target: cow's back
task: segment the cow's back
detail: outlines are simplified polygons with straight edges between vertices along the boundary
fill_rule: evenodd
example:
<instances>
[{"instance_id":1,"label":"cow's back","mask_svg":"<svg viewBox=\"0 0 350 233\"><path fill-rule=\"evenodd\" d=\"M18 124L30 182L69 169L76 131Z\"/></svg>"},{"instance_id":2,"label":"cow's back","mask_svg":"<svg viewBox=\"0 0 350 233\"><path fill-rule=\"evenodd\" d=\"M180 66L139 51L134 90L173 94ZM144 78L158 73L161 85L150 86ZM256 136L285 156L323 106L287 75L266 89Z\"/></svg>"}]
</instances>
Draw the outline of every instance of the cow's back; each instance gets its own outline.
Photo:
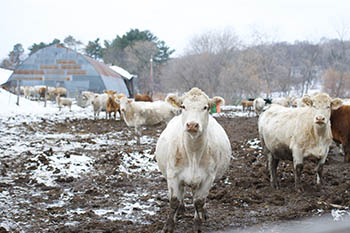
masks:
<instances>
[{"instance_id":1,"label":"cow's back","mask_svg":"<svg viewBox=\"0 0 350 233\"><path fill-rule=\"evenodd\" d=\"M169 121L173 116L171 110L171 105L163 101L149 102L137 101L133 101L130 105L125 116L129 126L142 125L155 125L160 123Z\"/></svg>"},{"instance_id":2,"label":"cow's back","mask_svg":"<svg viewBox=\"0 0 350 233\"><path fill-rule=\"evenodd\" d=\"M281 106L277 104L274 104L264 112L260 116L258 124L260 137L263 141L264 144L269 151L277 153L279 150L281 155L285 152L291 152L287 150L292 147L292 144L298 144L302 143L308 139L310 135L306 135L308 131L311 132L312 122L311 114L309 113L307 108L288 108Z\"/></svg>"}]
</instances>

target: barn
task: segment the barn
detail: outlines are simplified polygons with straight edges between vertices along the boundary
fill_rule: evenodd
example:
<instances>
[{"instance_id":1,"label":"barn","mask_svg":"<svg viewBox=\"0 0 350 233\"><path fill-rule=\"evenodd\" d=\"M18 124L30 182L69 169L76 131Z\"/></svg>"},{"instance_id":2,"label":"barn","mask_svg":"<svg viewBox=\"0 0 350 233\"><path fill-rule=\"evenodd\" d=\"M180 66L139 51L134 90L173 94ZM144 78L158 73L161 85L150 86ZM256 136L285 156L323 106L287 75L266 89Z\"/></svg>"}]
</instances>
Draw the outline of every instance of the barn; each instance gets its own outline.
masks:
<instances>
[{"instance_id":1,"label":"barn","mask_svg":"<svg viewBox=\"0 0 350 233\"><path fill-rule=\"evenodd\" d=\"M92 91L97 93L101 93L105 90L115 90L119 93L123 93L130 97L133 95L133 79L132 75L124 75L128 71L118 73L116 70L111 68L107 65L97 61L87 56L81 54L71 49L65 47L59 44L56 44L51 46L43 48L39 50L30 56L14 70L6 85L12 87L19 85L22 86L28 86L41 85L57 87L64 87L68 90L68 95L72 97L77 95L82 91Z\"/></svg>"}]
</instances>

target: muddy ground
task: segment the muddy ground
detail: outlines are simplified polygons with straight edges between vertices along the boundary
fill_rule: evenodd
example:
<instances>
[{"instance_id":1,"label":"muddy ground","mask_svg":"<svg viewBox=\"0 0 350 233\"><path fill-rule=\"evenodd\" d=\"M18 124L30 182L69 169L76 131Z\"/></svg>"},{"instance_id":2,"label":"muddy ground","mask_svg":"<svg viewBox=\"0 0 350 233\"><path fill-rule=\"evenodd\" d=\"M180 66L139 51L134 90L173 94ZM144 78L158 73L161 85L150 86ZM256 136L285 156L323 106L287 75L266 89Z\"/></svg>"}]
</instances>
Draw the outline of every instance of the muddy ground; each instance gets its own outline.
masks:
<instances>
[{"instance_id":1,"label":"muddy ground","mask_svg":"<svg viewBox=\"0 0 350 233\"><path fill-rule=\"evenodd\" d=\"M131 130L127 129L124 122L112 120L99 120L79 119L58 123L47 121L16 126L24 134L30 134L37 130L55 134L83 135L88 133L97 137L113 131L122 133L114 139L120 143L104 145L97 150L91 150L89 146L79 148L65 153L65 156L86 154L94 159L93 170L78 177L57 177L54 186L46 186L34 180L28 175L30 171L36 169L35 165L27 167L28 157L33 158L32 152L18 156L23 159L2 158L0 188L0 192L10 192L14 198L26 199L15 206L8 206L8 208L18 208L18 211L12 211L7 216L5 209L1 213L0 220L4 222L7 218L18 223L18 226L12 226L11 232L146 232L160 232L166 218L168 209L167 188L166 181L158 170L150 172L135 165L129 169L140 169L133 173L122 173L119 168L123 162L121 154L137 152L140 157L147 150L153 155L157 138L166 125L160 125L146 129L144 133L154 139L151 143L140 146L128 143L134 137ZM331 151L324 168L324 185L321 191L317 190L315 184L316 178L314 170L315 161L311 159L306 161L302 177L302 182L305 190L302 194L295 192L292 162L281 162L277 172L281 179L281 190L270 188L268 174L265 166L266 162L260 148L254 143L258 137L256 117L238 117L234 118L216 117L227 133L232 147L233 157L229 169L221 180L217 181L210 191L207 202L208 220L202 226L202 232L214 232L241 228L269 222L276 222L292 220L329 213L332 209L350 206L350 166L343 163L343 158ZM133 193L136 191L141 194L135 197L134 202L141 205L132 209L133 220L107 218L108 215L99 215L92 210L101 208L115 210L123 205L123 197L128 193ZM185 201L186 205L185 216L178 220L175 232L191 232L194 212L190 193L187 192ZM45 163L54 151L47 150L40 154L38 164ZM49 205L62 199L68 189L71 193L62 205ZM10 173L19 175L13 182L3 182ZM74 140L84 140L86 144L94 144L97 140L79 137ZM149 216L141 207L148 203L152 204ZM31 194L19 194L21 190L32 190ZM1 228L0 232L7 232L5 228ZM156 163L151 157L149 163ZM72 212L78 209L85 210ZM33 192L41 195L34 195Z\"/></svg>"}]
</instances>

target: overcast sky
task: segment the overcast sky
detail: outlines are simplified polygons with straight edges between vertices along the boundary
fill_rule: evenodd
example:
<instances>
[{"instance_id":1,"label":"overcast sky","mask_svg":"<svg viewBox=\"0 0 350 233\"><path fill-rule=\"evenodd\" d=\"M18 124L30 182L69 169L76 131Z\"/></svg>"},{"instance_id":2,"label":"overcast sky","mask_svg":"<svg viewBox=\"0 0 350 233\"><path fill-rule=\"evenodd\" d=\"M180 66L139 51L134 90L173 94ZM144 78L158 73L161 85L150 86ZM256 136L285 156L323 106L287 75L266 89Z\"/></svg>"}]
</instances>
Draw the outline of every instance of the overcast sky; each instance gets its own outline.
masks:
<instances>
[{"instance_id":1,"label":"overcast sky","mask_svg":"<svg viewBox=\"0 0 350 233\"><path fill-rule=\"evenodd\" d=\"M5 58L16 43L21 43L27 52L29 47L34 43L44 42L49 44L55 38L63 41L66 36L71 35L85 44L98 38L111 41L118 35L122 36L131 29L148 30L176 51L175 55L180 55L192 37L206 31L215 30L233 29L242 41L249 41L249 35L254 28L269 35L279 41L293 42L297 40L306 40L318 42L321 37L334 38L339 38L337 32L350 26L350 1L346 0L137 0L58 0L2 0L0 4L0 59ZM350 39L350 30L346 37L346 39Z\"/></svg>"}]
</instances>

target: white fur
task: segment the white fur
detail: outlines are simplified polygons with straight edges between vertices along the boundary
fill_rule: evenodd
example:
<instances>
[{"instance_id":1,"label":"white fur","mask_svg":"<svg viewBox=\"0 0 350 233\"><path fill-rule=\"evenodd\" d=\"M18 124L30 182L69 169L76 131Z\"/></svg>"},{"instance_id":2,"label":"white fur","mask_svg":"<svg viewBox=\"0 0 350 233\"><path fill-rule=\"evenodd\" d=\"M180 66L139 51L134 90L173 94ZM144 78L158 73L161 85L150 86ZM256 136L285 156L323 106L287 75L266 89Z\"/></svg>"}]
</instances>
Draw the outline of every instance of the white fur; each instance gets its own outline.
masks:
<instances>
[{"instance_id":1,"label":"white fur","mask_svg":"<svg viewBox=\"0 0 350 233\"><path fill-rule=\"evenodd\" d=\"M254 99L253 104L254 111L255 111L257 115L259 115L263 112L265 105L265 101L264 99L259 97L259 98Z\"/></svg>"},{"instance_id":2,"label":"white fur","mask_svg":"<svg viewBox=\"0 0 350 233\"><path fill-rule=\"evenodd\" d=\"M332 100L327 94L320 94L311 97L309 96L303 97L303 102L310 107L304 108L288 108L274 104L264 112L260 116L258 124L260 137L266 150L267 156L269 161L276 159L285 159L289 156L293 160L294 170L298 164L303 164L303 159L308 156L312 155L320 159L316 169L323 165L328 155L329 146L332 141L332 136L330 122L331 107L336 110L341 104L341 99L336 99ZM272 174L271 167L271 163L269 166L272 186L277 186L277 182ZM317 184L320 184L320 176L317 172Z\"/></svg>"},{"instance_id":3,"label":"white fur","mask_svg":"<svg viewBox=\"0 0 350 233\"><path fill-rule=\"evenodd\" d=\"M172 118L177 114L178 110L165 101L146 102L129 100L127 97L122 97L120 100L120 109L124 120L128 127L135 127L135 130L139 137L141 134L141 126L148 126L157 124L163 122L167 123Z\"/></svg>"},{"instance_id":4,"label":"white fur","mask_svg":"<svg viewBox=\"0 0 350 233\"><path fill-rule=\"evenodd\" d=\"M278 104L285 107L289 107L291 105L291 101L292 102L290 97L279 97L281 98L276 98L272 99L272 104Z\"/></svg>"},{"instance_id":5,"label":"white fur","mask_svg":"<svg viewBox=\"0 0 350 233\"><path fill-rule=\"evenodd\" d=\"M57 96L56 99L56 101L59 107L59 109L60 111L62 107L65 106L67 106L71 111L72 101L72 100L68 98L64 97Z\"/></svg>"},{"instance_id":6,"label":"white fur","mask_svg":"<svg viewBox=\"0 0 350 233\"><path fill-rule=\"evenodd\" d=\"M94 114L94 118L96 119L98 118L101 111L105 111L106 109L106 105L108 97L108 94L104 93L102 94L94 94L91 98L90 96L90 101L93 107ZM107 112L106 114L106 119L107 117Z\"/></svg>"},{"instance_id":7,"label":"white fur","mask_svg":"<svg viewBox=\"0 0 350 233\"><path fill-rule=\"evenodd\" d=\"M228 167L230 162L231 150L230 142L226 133L222 127L209 113L210 107L217 103L223 103L222 97L216 97L209 99L205 94L197 88L193 89L180 98L176 96L167 97L166 100L175 105L182 105L183 109L181 115L175 117L170 121L165 129L160 136L156 146L155 156L160 170L167 180L170 201L175 198L183 205L184 191L184 184L192 187L194 203L198 200L205 201L211 187L215 179L221 177ZM202 218L202 214L195 211L195 218Z\"/></svg>"}]
</instances>

